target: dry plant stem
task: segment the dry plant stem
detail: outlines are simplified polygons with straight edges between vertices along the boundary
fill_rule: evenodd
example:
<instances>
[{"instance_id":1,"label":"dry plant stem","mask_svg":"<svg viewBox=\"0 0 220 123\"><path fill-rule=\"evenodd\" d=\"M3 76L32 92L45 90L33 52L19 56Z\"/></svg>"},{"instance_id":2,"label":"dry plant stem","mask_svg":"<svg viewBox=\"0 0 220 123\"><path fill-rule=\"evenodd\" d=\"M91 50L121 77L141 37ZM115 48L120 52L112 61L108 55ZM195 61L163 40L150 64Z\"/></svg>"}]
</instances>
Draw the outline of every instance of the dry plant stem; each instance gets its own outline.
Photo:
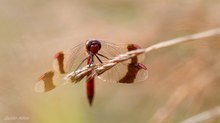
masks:
<instances>
[{"instance_id":1,"label":"dry plant stem","mask_svg":"<svg viewBox=\"0 0 220 123\"><path fill-rule=\"evenodd\" d=\"M165 41L162 41L162 42L151 46L145 49L145 53L146 53L153 50L158 49L165 47L171 46L177 44L185 42L192 41L199 39L213 36L218 35L220 34L220 28L216 28L218 29L214 29L203 32L198 33L190 35L189 35L182 37L177 38Z\"/></svg>"},{"instance_id":2,"label":"dry plant stem","mask_svg":"<svg viewBox=\"0 0 220 123\"><path fill-rule=\"evenodd\" d=\"M113 67L118 63L122 62L131 58L138 55L145 53L145 54L151 51L162 48L170 46L177 44L186 42L193 41L204 38L213 36L218 35L220 34L220 28L216 28L218 29L214 29L198 33L181 37L165 41L163 41L159 43L153 45L145 49L139 49L127 52L123 54L121 54L104 63L97 66L98 65L93 66L94 68L95 73L90 76L92 78L103 73ZM73 73L68 75L68 77L65 77L66 79L71 77L73 76L77 78L82 78L85 76L81 76L84 74L78 74L74 72ZM81 68L84 70L88 69L88 66L83 67L85 68ZM79 79L78 81L80 81Z\"/></svg>"},{"instance_id":3,"label":"dry plant stem","mask_svg":"<svg viewBox=\"0 0 220 123\"><path fill-rule=\"evenodd\" d=\"M199 33L194 34L181 37L165 41L163 41L154 45L151 46L145 49L140 49L131 51L124 54L122 54L116 57L109 61L110 62L118 62L123 61L129 59L134 56L136 56L143 53L147 53L153 50L159 49L165 47L171 46L177 44L186 42L191 41L193 41L199 39L213 36L218 35L220 34L220 28L216 28L218 29L214 29Z\"/></svg>"},{"instance_id":4,"label":"dry plant stem","mask_svg":"<svg viewBox=\"0 0 220 123\"><path fill-rule=\"evenodd\" d=\"M64 79L71 82L77 83L78 82L85 77L88 73L89 72L90 72L95 68L93 67L89 67L88 65L84 67L83 68L76 71L74 71L65 76Z\"/></svg>"},{"instance_id":5,"label":"dry plant stem","mask_svg":"<svg viewBox=\"0 0 220 123\"><path fill-rule=\"evenodd\" d=\"M208 120L209 119L214 118L218 116L220 116L220 106L216 107L212 109L201 113L187 119L179 123L197 123Z\"/></svg>"}]
</instances>

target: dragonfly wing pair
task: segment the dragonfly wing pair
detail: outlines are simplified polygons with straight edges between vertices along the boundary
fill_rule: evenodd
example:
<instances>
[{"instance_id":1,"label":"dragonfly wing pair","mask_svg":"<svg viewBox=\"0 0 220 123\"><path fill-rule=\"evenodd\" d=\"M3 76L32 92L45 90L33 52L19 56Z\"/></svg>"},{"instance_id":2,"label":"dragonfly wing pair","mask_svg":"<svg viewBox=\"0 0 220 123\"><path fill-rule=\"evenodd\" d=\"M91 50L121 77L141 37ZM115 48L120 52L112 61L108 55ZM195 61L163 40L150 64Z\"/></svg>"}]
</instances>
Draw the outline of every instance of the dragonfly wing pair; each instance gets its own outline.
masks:
<instances>
[{"instance_id":1,"label":"dragonfly wing pair","mask_svg":"<svg viewBox=\"0 0 220 123\"><path fill-rule=\"evenodd\" d=\"M66 52L58 52L54 57L53 66L53 70L49 71L45 73L40 77L38 82L35 87L36 91L41 92L42 92L48 91L53 89L58 85L56 81L61 81L63 80L59 78L62 78L71 72L79 70L83 67L87 65L87 60L89 56L86 50L86 48L85 43L80 43L68 51ZM110 82L123 83L132 83L145 80L145 78L146 80L148 75L146 67L142 64L139 62L141 62L139 58L144 59L140 57L134 57L132 59L118 64L112 68L106 71L100 75L98 75L98 78L104 81ZM98 52L94 58L94 65L99 64L105 63L105 61L109 60L114 57L122 53L140 48L138 45L132 44L121 44L117 45L113 43L102 41L101 42L101 48ZM76 80L71 81L74 83L80 82L79 81L84 78L79 78Z\"/></svg>"}]
</instances>

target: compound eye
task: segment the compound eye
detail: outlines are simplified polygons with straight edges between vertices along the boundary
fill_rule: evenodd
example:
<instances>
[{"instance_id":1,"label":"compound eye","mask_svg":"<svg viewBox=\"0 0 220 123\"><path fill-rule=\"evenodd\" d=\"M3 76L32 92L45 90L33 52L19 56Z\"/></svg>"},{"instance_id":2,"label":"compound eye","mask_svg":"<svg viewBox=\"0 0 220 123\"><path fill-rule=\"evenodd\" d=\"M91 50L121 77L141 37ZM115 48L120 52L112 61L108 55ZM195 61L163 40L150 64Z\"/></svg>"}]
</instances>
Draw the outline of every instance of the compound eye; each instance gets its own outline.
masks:
<instances>
[{"instance_id":1,"label":"compound eye","mask_svg":"<svg viewBox=\"0 0 220 123\"><path fill-rule=\"evenodd\" d=\"M86 47L87 51L90 51L90 48L92 44L92 41L90 40L86 42Z\"/></svg>"}]
</instances>

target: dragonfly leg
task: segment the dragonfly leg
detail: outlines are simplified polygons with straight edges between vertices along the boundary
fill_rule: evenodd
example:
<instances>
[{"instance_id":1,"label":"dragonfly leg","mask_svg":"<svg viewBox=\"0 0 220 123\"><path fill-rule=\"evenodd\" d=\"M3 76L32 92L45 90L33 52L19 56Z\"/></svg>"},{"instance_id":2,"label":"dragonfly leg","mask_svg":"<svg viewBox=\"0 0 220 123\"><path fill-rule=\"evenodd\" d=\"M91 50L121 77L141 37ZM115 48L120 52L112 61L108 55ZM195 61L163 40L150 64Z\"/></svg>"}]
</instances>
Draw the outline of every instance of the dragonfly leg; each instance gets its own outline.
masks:
<instances>
[{"instance_id":1,"label":"dragonfly leg","mask_svg":"<svg viewBox=\"0 0 220 123\"><path fill-rule=\"evenodd\" d=\"M107 59L108 61L109 59L109 58L102 54L98 53L96 54L102 57Z\"/></svg>"},{"instance_id":2,"label":"dragonfly leg","mask_svg":"<svg viewBox=\"0 0 220 123\"><path fill-rule=\"evenodd\" d=\"M77 67L75 70L75 71L79 69L80 67L85 61L86 60L89 58L87 56L84 60L83 58L83 62L82 60L81 62Z\"/></svg>"},{"instance_id":3,"label":"dragonfly leg","mask_svg":"<svg viewBox=\"0 0 220 123\"><path fill-rule=\"evenodd\" d=\"M100 63L103 63L99 57L95 54L96 58L98 59Z\"/></svg>"},{"instance_id":4,"label":"dragonfly leg","mask_svg":"<svg viewBox=\"0 0 220 123\"><path fill-rule=\"evenodd\" d=\"M144 64L140 63L136 63L135 65L138 69L142 69L147 70L147 68Z\"/></svg>"},{"instance_id":5,"label":"dragonfly leg","mask_svg":"<svg viewBox=\"0 0 220 123\"><path fill-rule=\"evenodd\" d=\"M89 67L93 64L94 60L93 59L93 55L91 54L88 56L90 57L89 60Z\"/></svg>"}]
</instances>

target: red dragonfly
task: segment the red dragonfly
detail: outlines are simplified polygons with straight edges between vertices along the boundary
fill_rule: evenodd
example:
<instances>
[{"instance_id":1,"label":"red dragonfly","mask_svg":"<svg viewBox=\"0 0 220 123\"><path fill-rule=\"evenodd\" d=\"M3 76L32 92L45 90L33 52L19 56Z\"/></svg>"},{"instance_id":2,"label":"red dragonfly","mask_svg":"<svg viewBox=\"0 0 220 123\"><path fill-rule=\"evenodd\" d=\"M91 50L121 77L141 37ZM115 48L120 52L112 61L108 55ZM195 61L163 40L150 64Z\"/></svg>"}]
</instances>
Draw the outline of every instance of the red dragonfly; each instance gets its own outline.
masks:
<instances>
[{"instance_id":1,"label":"red dragonfly","mask_svg":"<svg viewBox=\"0 0 220 123\"><path fill-rule=\"evenodd\" d=\"M105 61L109 60L115 56L116 56L124 51L124 52L133 50L141 48L140 47L140 46L135 44L119 45L103 41L97 40L89 40L85 42L87 43L82 43L74 47L74 48L67 52L59 52L55 54L54 59L54 65L53 63L54 70L44 73L39 79L35 86L35 90L38 92L46 92L51 90L55 88L57 84L55 80L60 77L56 77L56 75L68 74L69 73L73 71L76 71L82 68L83 66L88 65L89 67L97 64L101 64L105 63ZM98 76L99 79L106 81L121 83L133 83L139 81L144 81L148 76L148 72L146 67L144 64L140 63L140 59L144 59L136 56L130 59L130 61L119 63L117 65ZM91 73L90 71L87 75L86 84L88 101L91 106L93 101L94 95L94 82L95 82L94 78L88 79ZM75 83L79 81L71 81Z\"/></svg>"}]
</instances>

